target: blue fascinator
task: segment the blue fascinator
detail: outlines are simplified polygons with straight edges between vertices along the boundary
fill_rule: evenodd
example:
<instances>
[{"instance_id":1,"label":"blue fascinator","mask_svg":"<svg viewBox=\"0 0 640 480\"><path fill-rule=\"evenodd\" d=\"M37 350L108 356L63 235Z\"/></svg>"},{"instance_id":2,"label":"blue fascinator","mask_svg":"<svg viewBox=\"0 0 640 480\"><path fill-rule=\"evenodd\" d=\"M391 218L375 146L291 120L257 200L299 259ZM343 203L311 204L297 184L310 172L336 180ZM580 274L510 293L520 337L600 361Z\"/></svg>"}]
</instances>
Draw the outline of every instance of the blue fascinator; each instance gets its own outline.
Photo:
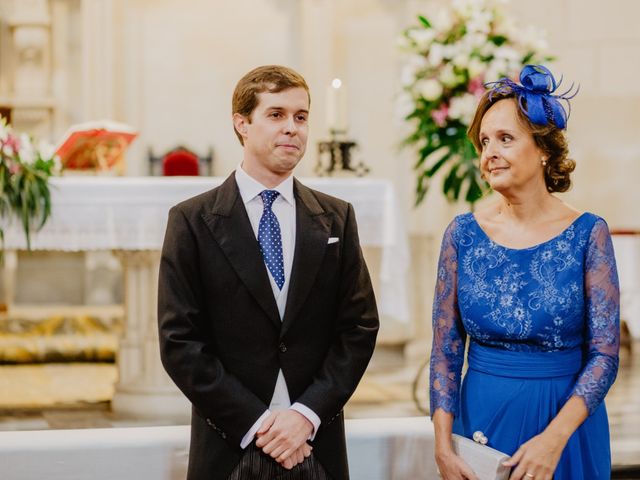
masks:
<instances>
[{"instance_id":1,"label":"blue fascinator","mask_svg":"<svg viewBox=\"0 0 640 480\"><path fill-rule=\"evenodd\" d=\"M557 82L549 69L541 65L525 65L520 74L520 85L506 76L495 82L486 83L485 87L489 89L489 101L492 102L495 94L504 95L515 94L520 108L533 124L546 126L551 123L560 129L565 129L571 110L569 101L579 92L579 86L572 94L573 86L563 93L555 93L563 81ZM562 104L561 100L567 104L568 112Z\"/></svg>"}]
</instances>

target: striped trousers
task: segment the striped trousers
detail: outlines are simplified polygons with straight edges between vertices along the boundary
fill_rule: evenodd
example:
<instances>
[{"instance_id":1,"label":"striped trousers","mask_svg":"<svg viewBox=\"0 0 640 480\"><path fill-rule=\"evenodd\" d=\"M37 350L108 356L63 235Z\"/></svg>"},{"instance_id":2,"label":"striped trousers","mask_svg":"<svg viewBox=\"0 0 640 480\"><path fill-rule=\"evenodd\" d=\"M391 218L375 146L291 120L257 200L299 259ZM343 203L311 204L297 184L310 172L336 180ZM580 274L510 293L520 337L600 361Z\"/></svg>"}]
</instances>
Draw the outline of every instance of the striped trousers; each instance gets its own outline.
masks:
<instances>
[{"instance_id":1,"label":"striped trousers","mask_svg":"<svg viewBox=\"0 0 640 480\"><path fill-rule=\"evenodd\" d=\"M320 463L318 462L313 453L302 462L290 470L285 469L268 455L263 452L252 443L246 449L239 463L227 480L332 480Z\"/></svg>"}]
</instances>

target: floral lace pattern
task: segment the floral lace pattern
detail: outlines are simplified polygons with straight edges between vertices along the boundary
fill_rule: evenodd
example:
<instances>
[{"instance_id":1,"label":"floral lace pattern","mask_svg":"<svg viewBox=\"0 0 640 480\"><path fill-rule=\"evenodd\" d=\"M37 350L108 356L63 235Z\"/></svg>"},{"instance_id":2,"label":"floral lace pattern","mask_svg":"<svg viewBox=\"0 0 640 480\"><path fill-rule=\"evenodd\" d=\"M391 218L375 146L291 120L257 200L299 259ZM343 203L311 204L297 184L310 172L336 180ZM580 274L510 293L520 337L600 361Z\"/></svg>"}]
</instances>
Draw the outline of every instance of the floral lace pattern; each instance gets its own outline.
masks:
<instances>
[{"instance_id":1,"label":"floral lace pattern","mask_svg":"<svg viewBox=\"0 0 640 480\"><path fill-rule=\"evenodd\" d=\"M430 393L431 412L438 408L457 415L466 336L470 341L505 350L526 352L557 351L585 347L584 367L578 376L572 395L582 396L590 415L602 401L617 375L619 342L619 288L612 242L605 220L585 212L559 235L534 247L523 249L513 249L494 243L479 226L472 213L457 216L445 232L441 249L433 311L433 342L431 358Z\"/></svg>"}]
</instances>

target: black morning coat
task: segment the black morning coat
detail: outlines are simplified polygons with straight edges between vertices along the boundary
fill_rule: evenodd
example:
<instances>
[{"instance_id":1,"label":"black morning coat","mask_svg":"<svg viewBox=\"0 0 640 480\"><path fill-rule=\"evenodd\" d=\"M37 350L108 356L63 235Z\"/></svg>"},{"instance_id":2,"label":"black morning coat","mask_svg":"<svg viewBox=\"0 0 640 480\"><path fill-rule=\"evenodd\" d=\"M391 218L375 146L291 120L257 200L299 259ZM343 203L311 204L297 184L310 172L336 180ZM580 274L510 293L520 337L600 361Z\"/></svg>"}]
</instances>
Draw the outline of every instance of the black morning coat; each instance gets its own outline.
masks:
<instances>
[{"instance_id":1,"label":"black morning coat","mask_svg":"<svg viewBox=\"0 0 640 480\"><path fill-rule=\"evenodd\" d=\"M291 401L303 403L320 417L321 425L313 442L313 453L334 480L349 479L342 408L356 388L372 355L379 326L376 304L369 274L361 252L353 207L346 202L310 189L294 179L294 193L296 201L296 235L294 256L285 315L281 321L263 259L233 174L219 187L181 203L171 209L160 262L158 310L160 346L163 365L173 380L193 405L188 480L226 480L241 458L240 440L269 406L279 370L283 371Z\"/></svg>"}]
</instances>

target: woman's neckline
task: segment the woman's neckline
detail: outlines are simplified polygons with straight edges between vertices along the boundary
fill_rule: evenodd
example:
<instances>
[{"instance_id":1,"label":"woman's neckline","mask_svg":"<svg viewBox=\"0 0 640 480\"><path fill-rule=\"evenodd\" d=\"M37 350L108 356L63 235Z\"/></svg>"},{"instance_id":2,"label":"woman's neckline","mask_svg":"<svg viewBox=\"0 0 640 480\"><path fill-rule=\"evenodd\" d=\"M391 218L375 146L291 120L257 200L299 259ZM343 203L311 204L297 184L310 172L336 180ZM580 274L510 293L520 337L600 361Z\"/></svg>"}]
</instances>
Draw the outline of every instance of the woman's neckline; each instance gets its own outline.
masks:
<instances>
[{"instance_id":1,"label":"woman's neckline","mask_svg":"<svg viewBox=\"0 0 640 480\"><path fill-rule=\"evenodd\" d=\"M486 232L480 224L476 218L474 213L470 212L471 218L478 228L486 238L495 245L507 250L518 251L524 251L529 250L536 249L554 241L561 237L579 221L579 220L589 213L585 211L581 213L568 225L561 231L559 233L548 239L533 245L525 247L519 248L510 247L499 243L492 239Z\"/></svg>"}]
</instances>

